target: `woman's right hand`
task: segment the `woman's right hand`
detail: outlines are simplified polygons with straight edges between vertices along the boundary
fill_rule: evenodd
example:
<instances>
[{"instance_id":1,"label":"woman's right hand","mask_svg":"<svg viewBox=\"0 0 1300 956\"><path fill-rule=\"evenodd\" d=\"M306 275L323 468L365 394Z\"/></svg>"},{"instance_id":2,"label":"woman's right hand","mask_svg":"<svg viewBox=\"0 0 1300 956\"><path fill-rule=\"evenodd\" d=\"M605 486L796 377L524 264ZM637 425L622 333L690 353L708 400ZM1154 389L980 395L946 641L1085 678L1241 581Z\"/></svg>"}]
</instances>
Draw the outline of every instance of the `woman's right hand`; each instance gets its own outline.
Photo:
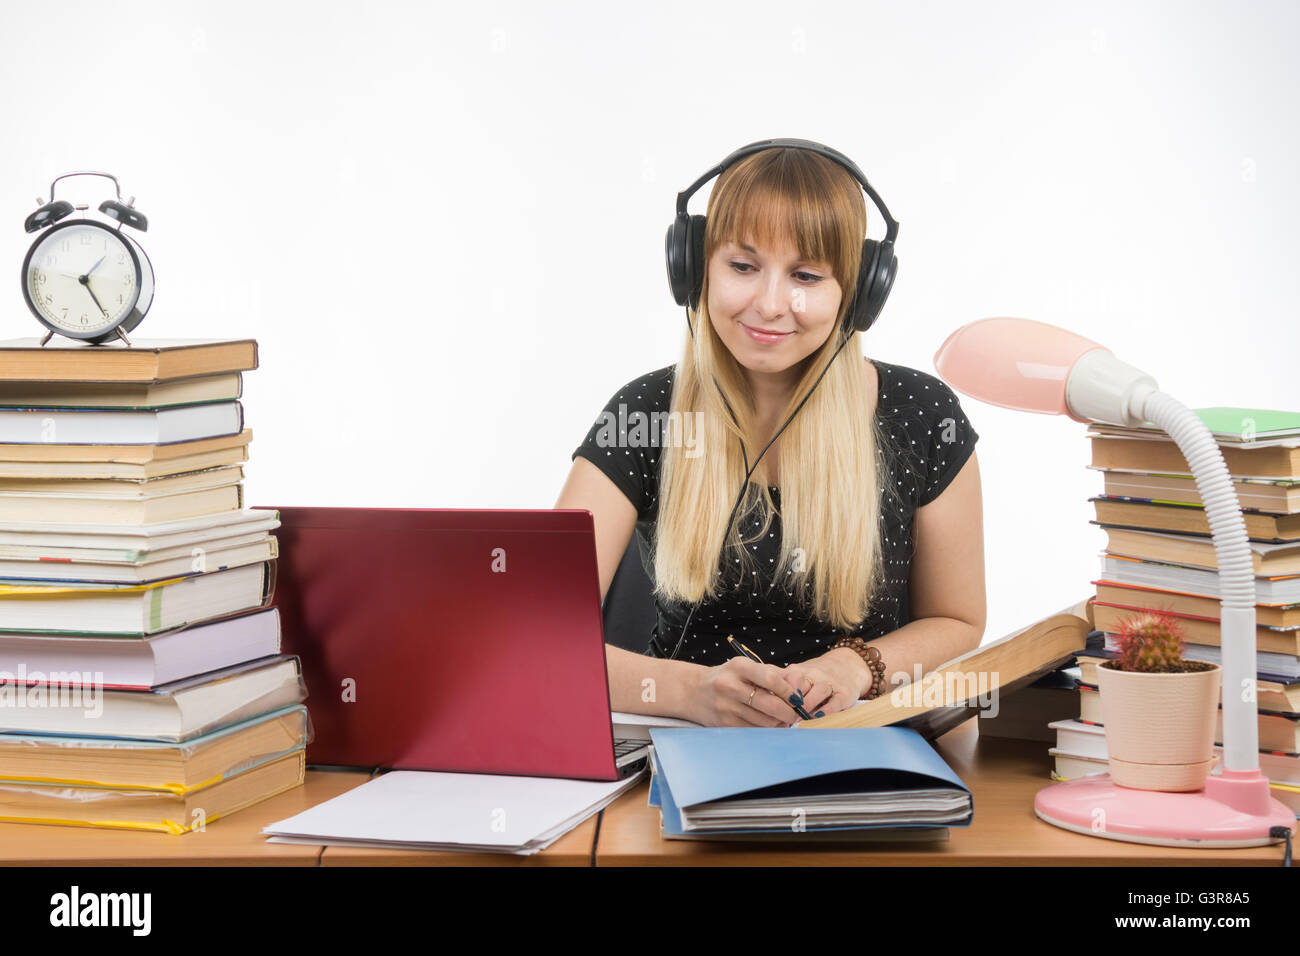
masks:
<instances>
[{"instance_id":1,"label":"woman's right hand","mask_svg":"<svg viewBox=\"0 0 1300 956\"><path fill-rule=\"evenodd\" d=\"M738 726L787 727L799 718L788 701L791 689L780 668L769 664L762 664L737 656L716 667L700 667L688 692L690 699L689 719L704 726Z\"/></svg>"}]
</instances>

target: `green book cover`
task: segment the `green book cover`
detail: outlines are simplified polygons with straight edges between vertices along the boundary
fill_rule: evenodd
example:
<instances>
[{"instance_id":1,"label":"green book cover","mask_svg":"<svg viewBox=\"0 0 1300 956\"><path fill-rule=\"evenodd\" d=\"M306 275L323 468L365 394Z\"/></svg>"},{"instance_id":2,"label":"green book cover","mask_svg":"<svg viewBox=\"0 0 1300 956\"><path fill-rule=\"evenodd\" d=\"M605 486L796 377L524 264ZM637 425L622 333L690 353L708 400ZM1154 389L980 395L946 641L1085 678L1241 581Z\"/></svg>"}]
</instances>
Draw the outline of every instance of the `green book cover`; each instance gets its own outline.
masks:
<instances>
[{"instance_id":1,"label":"green book cover","mask_svg":"<svg viewBox=\"0 0 1300 956\"><path fill-rule=\"evenodd\" d=\"M1216 438L1230 438L1236 441L1258 441L1300 436L1300 412L1276 410L1228 407L1213 407L1192 409ZM1144 423L1143 428L1159 430L1155 424L1149 421Z\"/></svg>"}]
</instances>

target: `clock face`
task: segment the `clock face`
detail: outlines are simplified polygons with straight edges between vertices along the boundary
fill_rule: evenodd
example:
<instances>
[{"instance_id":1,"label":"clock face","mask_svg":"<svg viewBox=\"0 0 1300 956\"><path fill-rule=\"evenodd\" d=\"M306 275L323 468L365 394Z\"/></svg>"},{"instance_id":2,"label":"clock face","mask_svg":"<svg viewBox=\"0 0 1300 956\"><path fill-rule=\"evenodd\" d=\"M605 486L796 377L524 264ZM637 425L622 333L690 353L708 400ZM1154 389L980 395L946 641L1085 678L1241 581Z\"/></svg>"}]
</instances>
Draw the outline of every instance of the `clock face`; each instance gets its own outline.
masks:
<instances>
[{"instance_id":1,"label":"clock face","mask_svg":"<svg viewBox=\"0 0 1300 956\"><path fill-rule=\"evenodd\" d=\"M47 232L30 250L24 268L24 289L29 304L50 327L77 338L90 338L110 331L130 315L139 297L142 276L139 260L127 239L115 230L91 221L79 221L56 226Z\"/></svg>"}]
</instances>

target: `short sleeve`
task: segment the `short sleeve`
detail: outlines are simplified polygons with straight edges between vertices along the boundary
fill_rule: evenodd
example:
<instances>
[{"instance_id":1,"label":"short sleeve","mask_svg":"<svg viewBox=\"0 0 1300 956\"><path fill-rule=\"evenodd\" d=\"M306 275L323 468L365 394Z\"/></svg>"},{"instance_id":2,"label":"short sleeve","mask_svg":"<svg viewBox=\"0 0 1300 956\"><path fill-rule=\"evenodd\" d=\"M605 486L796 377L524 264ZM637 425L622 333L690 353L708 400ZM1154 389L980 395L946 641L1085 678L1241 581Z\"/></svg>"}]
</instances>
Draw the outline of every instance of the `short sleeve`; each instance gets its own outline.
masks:
<instances>
[{"instance_id":1,"label":"short sleeve","mask_svg":"<svg viewBox=\"0 0 1300 956\"><path fill-rule=\"evenodd\" d=\"M661 449L660 432L671 394L671 366L630 381L611 397L589 429L583 441L572 453L571 460L581 456L593 463L623 492L636 509L638 521L651 519L657 507L659 455Z\"/></svg>"},{"instance_id":2,"label":"short sleeve","mask_svg":"<svg viewBox=\"0 0 1300 956\"><path fill-rule=\"evenodd\" d=\"M924 486L917 503L918 508L937 499L960 471L973 452L979 436L964 414L958 398L951 388L939 378L922 373L928 386L925 394L933 403L929 409L928 450Z\"/></svg>"}]
</instances>

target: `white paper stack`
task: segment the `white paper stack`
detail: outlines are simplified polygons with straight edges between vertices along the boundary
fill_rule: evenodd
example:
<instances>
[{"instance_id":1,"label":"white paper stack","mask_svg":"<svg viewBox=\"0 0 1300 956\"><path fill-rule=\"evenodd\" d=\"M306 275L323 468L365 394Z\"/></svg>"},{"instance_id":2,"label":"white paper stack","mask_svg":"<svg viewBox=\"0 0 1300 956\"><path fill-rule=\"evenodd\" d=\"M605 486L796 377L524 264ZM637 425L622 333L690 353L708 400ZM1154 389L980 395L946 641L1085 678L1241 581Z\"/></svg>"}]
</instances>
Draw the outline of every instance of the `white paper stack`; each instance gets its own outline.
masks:
<instances>
[{"instance_id":1,"label":"white paper stack","mask_svg":"<svg viewBox=\"0 0 1300 956\"><path fill-rule=\"evenodd\" d=\"M616 740L631 739L650 741L650 727L696 727L700 725L688 720L670 717L620 712L614 711L611 715L613 727L613 735Z\"/></svg>"},{"instance_id":2,"label":"white paper stack","mask_svg":"<svg viewBox=\"0 0 1300 956\"><path fill-rule=\"evenodd\" d=\"M270 842L432 850L496 852L524 855L537 853L599 811L640 780L645 770L621 781L605 782L540 777L392 770L348 792L294 816L262 828Z\"/></svg>"}]
</instances>

